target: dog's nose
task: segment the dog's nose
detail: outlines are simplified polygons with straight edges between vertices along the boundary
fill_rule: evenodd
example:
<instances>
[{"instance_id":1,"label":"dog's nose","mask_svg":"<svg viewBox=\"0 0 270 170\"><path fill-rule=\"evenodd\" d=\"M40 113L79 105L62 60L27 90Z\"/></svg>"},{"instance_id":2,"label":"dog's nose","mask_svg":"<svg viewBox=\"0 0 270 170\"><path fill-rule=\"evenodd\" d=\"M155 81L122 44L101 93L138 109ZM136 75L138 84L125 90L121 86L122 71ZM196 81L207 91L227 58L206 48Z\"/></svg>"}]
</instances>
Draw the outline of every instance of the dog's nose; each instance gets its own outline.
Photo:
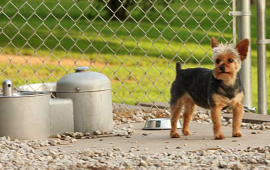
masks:
<instances>
[{"instance_id":1,"label":"dog's nose","mask_svg":"<svg viewBox=\"0 0 270 170\"><path fill-rule=\"evenodd\" d=\"M221 66L220 69L222 72L225 72L225 66Z\"/></svg>"}]
</instances>

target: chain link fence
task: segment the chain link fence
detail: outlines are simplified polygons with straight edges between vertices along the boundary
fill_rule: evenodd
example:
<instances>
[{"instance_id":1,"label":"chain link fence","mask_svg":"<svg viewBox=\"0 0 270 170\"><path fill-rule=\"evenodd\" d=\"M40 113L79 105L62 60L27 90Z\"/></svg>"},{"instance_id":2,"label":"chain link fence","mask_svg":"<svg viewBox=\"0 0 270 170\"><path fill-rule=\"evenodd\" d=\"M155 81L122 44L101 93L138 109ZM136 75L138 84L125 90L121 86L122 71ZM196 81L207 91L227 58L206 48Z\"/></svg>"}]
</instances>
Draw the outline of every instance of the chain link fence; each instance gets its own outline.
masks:
<instances>
[{"instance_id":1,"label":"chain link fence","mask_svg":"<svg viewBox=\"0 0 270 170\"><path fill-rule=\"evenodd\" d=\"M184 67L212 67L213 63L211 59L212 52L210 46L210 39L213 35L222 42L233 42L232 30L233 20L228 14L232 9L232 0L167 0L162 1L154 0L105 0L101 1L89 0L7 0L0 0L0 81L11 79L16 87L26 84L55 82L64 75L74 71L76 66L89 66L90 70L102 73L111 79L113 102L133 105L145 103L168 102L170 98L169 90L175 75L175 61L181 61Z\"/></svg>"}]
</instances>

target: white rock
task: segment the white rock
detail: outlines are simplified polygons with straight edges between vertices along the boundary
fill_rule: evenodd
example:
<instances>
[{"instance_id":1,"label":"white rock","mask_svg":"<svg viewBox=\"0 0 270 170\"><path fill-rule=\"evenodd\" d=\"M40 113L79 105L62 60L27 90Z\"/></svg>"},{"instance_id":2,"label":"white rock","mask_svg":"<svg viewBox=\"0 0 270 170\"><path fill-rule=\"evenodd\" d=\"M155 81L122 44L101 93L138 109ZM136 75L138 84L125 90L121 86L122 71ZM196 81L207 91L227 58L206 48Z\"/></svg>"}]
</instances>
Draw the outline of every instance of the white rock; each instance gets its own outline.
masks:
<instances>
[{"instance_id":1,"label":"white rock","mask_svg":"<svg viewBox=\"0 0 270 170\"><path fill-rule=\"evenodd\" d=\"M170 115L172 114L166 109L164 111L165 114Z\"/></svg>"},{"instance_id":2,"label":"white rock","mask_svg":"<svg viewBox=\"0 0 270 170\"><path fill-rule=\"evenodd\" d=\"M138 122L144 122L145 120L141 117L136 117L135 121Z\"/></svg>"},{"instance_id":3,"label":"white rock","mask_svg":"<svg viewBox=\"0 0 270 170\"><path fill-rule=\"evenodd\" d=\"M249 163L253 164L257 164L258 163L256 159L251 158L250 160L249 158Z\"/></svg>"},{"instance_id":4,"label":"white rock","mask_svg":"<svg viewBox=\"0 0 270 170\"><path fill-rule=\"evenodd\" d=\"M108 157L112 157L113 156L113 152L109 151L108 150L107 155Z\"/></svg>"},{"instance_id":5,"label":"white rock","mask_svg":"<svg viewBox=\"0 0 270 170\"><path fill-rule=\"evenodd\" d=\"M76 139L72 139L71 138L70 143L76 143L78 141Z\"/></svg>"},{"instance_id":6,"label":"white rock","mask_svg":"<svg viewBox=\"0 0 270 170\"><path fill-rule=\"evenodd\" d=\"M270 166L270 160L265 159L264 162L267 166Z\"/></svg>"},{"instance_id":7,"label":"white rock","mask_svg":"<svg viewBox=\"0 0 270 170\"><path fill-rule=\"evenodd\" d=\"M95 133L93 134L97 135L101 135L102 134L101 131L97 130L93 132Z\"/></svg>"},{"instance_id":8,"label":"white rock","mask_svg":"<svg viewBox=\"0 0 270 170\"><path fill-rule=\"evenodd\" d=\"M122 118L121 120L122 122L127 123L127 119L126 118Z\"/></svg>"},{"instance_id":9,"label":"white rock","mask_svg":"<svg viewBox=\"0 0 270 170\"><path fill-rule=\"evenodd\" d=\"M144 167L148 166L148 163L146 161L142 160L141 160L139 166L144 166Z\"/></svg>"},{"instance_id":10,"label":"white rock","mask_svg":"<svg viewBox=\"0 0 270 170\"><path fill-rule=\"evenodd\" d=\"M66 141L70 141L72 138L70 136L66 136L64 140Z\"/></svg>"}]
</instances>

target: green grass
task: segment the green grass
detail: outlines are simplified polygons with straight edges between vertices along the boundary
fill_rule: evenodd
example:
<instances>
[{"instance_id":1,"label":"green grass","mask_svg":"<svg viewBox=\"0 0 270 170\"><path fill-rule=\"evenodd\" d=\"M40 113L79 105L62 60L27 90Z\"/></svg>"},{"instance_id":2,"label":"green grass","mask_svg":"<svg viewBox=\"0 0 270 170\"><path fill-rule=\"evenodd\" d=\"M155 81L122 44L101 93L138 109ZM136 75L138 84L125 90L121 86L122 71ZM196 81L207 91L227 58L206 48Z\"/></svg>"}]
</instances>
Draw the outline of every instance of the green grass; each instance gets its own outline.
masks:
<instances>
[{"instance_id":1,"label":"green grass","mask_svg":"<svg viewBox=\"0 0 270 170\"><path fill-rule=\"evenodd\" d=\"M97 71L106 75L111 79L113 92L113 102L123 102L129 104L134 104L138 102L168 101L170 97L169 90L175 75L175 61L182 61L185 67L205 67L212 68L210 41L209 37L216 36L222 41L232 42L231 17L227 15L230 10L227 4L218 0L213 9L211 1L203 1L198 8L194 0L189 0L184 3L175 1L165 11L163 6L157 4L145 16L139 8L131 9L131 17L123 23L115 20L105 23L109 19L105 10L101 10L102 5L92 4L100 10L99 18L96 11L89 7L89 2L82 0L76 2L76 7L73 0L59 1L47 0L42 4L36 0L13 0L11 5L8 0L1 0L0 5L3 9L0 15L0 46L2 61L0 67L3 71L0 74L0 82L9 77L17 87L27 83L54 82L65 74L72 72L75 67L83 65L90 66L92 71ZM252 6L252 68L253 104L256 108L257 104L256 31L255 6ZM21 54L30 58L22 59ZM222 19L219 13L215 8L222 12ZM21 57L20 63L15 61ZM164 11L160 16L159 11ZM18 11L14 6L19 7ZM90 19L84 16L91 16ZM35 57L35 62L31 62Z\"/></svg>"}]
</instances>

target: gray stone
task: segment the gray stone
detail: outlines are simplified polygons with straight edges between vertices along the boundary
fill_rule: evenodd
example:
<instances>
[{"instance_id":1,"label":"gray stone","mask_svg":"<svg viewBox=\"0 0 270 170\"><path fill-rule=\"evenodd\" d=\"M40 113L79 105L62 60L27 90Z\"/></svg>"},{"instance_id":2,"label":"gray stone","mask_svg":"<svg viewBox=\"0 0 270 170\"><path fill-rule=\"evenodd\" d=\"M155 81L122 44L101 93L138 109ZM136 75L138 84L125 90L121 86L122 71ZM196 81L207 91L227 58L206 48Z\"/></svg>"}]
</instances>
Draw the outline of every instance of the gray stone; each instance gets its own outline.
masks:
<instances>
[{"instance_id":1,"label":"gray stone","mask_svg":"<svg viewBox=\"0 0 270 170\"><path fill-rule=\"evenodd\" d=\"M228 164L228 168L234 170L243 170L244 168L244 166L239 162L231 162Z\"/></svg>"},{"instance_id":2,"label":"gray stone","mask_svg":"<svg viewBox=\"0 0 270 170\"><path fill-rule=\"evenodd\" d=\"M227 168L227 163L224 161L219 161L219 168Z\"/></svg>"},{"instance_id":3,"label":"gray stone","mask_svg":"<svg viewBox=\"0 0 270 170\"><path fill-rule=\"evenodd\" d=\"M148 133L142 133L143 136L148 136L150 134Z\"/></svg>"},{"instance_id":4,"label":"gray stone","mask_svg":"<svg viewBox=\"0 0 270 170\"><path fill-rule=\"evenodd\" d=\"M55 140L49 140L48 143L53 146L56 146L57 145L57 141Z\"/></svg>"}]
</instances>

